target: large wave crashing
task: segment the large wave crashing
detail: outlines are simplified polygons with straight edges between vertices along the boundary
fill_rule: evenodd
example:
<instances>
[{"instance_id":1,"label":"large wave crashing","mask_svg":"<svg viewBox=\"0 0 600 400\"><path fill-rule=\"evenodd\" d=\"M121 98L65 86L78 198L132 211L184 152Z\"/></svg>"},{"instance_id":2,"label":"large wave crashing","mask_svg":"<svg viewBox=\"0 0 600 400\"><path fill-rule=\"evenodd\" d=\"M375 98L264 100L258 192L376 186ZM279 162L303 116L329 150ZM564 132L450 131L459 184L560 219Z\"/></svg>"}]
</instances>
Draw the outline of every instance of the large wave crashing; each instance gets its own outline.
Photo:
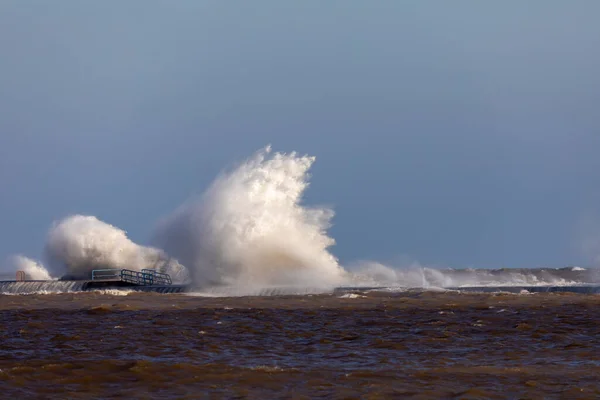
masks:
<instances>
[{"instance_id":1,"label":"large wave crashing","mask_svg":"<svg viewBox=\"0 0 600 400\"><path fill-rule=\"evenodd\" d=\"M339 284L345 273L328 249L335 241L326 234L334 211L324 207L310 208L302 205L302 196L308 185L308 172L316 158L295 154L271 153L271 148L267 147L233 170L218 177L200 198L187 203L159 223L154 242L189 268L195 283L203 286L215 284L233 286L305 285L332 286Z\"/></svg>"},{"instance_id":2,"label":"large wave crashing","mask_svg":"<svg viewBox=\"0 0 600 400\"><path fill-rule=\"evenodd\" d=\"M223 285L256 289L273 285L290 286L332 287L342 282L346 273L328 249L335 243L327 234L334 212L326 207L310 208L302 205L302 197L308 185L309 170L316 158L292 153L272 153L268 146L234 169L219 176L200 198L189 201L159 222L154 236L157 247L142 246L129 239L125 231L91 216L77 215L70 216L54 224L48 232L44 253L47 269L40 263L25 258L14 266L39 279L51 277L89 278L92 270L106 268L125 268L139 270L146 268L158 269L174 275L176 281L185 281L189 275L197 286Z\"/></svg>"},{"instance_id":3,"label":"large wave crashing","mask_svg":"<svg viewBox=\"0 0 600 400\"><path fill-rule=\"evenodd\" d=\"M154 247L144 246L133 242L124 231L93 216L72 215L54 224L48 232L44 253L47 267L22 255L11 259L11 275L18 269L26 272L30 279L44 279L65 277L89 279L92 270L105 268L156 269L171 274L175 282L188 283L190 278L196 286L238 295L269 292L272 288L288 288L294 293L318 292L342 285L358 286L451 287L490 285L564 285L598 281L593 272L582 269L498 270L442 270L424 267L415 262L396 269L373 261L361 262L344 270L329 250L335 242L327 233L334 214L329 207L309 207L303 204L303 196L309 185L309 171L315 161L314 157L274 152L268 146L236 167L219 175L202 196L187 202L159 222L153 236Z\"/></svg>"}]
</instances>

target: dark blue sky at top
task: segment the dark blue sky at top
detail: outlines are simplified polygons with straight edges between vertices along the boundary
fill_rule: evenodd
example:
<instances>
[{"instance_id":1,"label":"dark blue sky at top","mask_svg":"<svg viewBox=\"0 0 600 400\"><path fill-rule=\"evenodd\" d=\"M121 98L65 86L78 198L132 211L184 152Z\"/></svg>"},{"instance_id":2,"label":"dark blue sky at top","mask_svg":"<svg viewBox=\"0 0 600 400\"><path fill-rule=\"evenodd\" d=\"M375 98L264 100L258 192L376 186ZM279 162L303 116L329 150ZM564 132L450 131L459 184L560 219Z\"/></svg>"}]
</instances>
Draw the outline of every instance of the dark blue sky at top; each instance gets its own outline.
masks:
<instances>
[{"instance_id":1,"label":"dark blue sky at top","mask_svg":"<svg viewBox=\"0 0 600 400\"><path fill-rule=\"evenodd\" d=\"M391 261L407 256L424 263L458 267L517 267L589 265L600 252L600 157L600 2L594 1L329 1L97 1L0 1L0 259L18 252L40 258L46 232L53 221L73 213L92 214L127 231L134 241L148 243L155 222L193 194L201 193L220 171L270 143L278 151L297 151L317 156L306 204L333 204L337 213L331 233L338 242L333 251L344 263L359 259Z\"/></svg>"}]
</instances>

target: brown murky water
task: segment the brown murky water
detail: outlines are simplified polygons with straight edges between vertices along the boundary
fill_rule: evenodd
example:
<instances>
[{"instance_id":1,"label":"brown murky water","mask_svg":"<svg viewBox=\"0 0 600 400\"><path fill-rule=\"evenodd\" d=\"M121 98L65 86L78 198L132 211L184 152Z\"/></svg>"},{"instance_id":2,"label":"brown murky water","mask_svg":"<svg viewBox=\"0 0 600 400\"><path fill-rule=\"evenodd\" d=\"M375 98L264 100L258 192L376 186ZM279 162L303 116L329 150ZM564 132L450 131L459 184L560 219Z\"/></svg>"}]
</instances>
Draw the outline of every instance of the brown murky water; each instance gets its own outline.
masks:
<instances>
[{"instance_id":1,"label":"brown murky water","mask_svg":"<svg viewBox=\"0 0 600 400\"><path fill-rule=\"evenodd\" d=\"M143 293L120 296L96 293L13 296L0 296L0 391L2 398L183 398L421 398L600 398L600 295L560 294L555 293L528 295L433 292L380 293L372 292L353 298L340 298L336 295L211 298Z\"/></svg>"}]
</instances>

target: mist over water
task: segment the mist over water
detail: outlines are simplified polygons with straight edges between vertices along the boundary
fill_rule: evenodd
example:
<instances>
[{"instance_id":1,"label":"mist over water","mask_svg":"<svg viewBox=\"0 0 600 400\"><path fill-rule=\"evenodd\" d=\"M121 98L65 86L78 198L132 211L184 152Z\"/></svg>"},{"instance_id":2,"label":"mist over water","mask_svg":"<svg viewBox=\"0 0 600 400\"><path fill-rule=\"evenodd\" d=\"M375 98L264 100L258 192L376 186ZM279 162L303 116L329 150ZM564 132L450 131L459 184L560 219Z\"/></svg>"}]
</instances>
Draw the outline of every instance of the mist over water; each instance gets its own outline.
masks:
<instances>
[{"instance_id":1,"label":"mist over water","mask_svg":"<svg viewBox=\"0 0 600 400\"><path fill-rule=\"evenodd\" d=\"M450 268L442 269L431 268L415 263L397 268L393 268L374 261L364 261L355 264L351 270L351 282L357 286L378 286L421 288L455 288L479 286L484 287L513 286L566 286L584 284L593 284L599 282L597 270L577 267L521 269L506 268L500 269L454 269Z\"/></svg>"}]
</instances>

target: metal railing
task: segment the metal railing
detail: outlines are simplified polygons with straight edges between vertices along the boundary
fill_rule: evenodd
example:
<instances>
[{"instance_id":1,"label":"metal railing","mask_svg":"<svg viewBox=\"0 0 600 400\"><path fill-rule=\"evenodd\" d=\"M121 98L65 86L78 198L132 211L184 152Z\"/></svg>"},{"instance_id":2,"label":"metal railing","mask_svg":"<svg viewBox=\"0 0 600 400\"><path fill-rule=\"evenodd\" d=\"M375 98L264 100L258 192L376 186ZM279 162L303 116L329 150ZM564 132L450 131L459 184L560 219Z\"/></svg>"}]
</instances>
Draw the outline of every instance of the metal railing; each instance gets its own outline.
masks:
<instances>
[{"instance_id":1,"label":"metal railing","mask_svg":"<svg viewBox=\"0 0 600 400\"><path fill-rule=\"evenodd\" d=\"M24 271L20 270L16 272L16 281L23 281L27 280L27 276Z\"/></svg>"},{"instance_id":2,"label":"metal railing","mask_svg":"<svg viewBox=\"0 0 600 400\"><path fill-rule=\"evenodd\" d=\"M154 270L144 269L141 271L136 271L124 269L121 272L121 279L123 281L140 285L172 285L172 280L168 274L160 273Z\"/></svg>"},{"instance_id":3,"label":"metal railing","mask_svg":"<svg viewBox=\"0 0 600 400\"><path fill-rule=\"evenodd\" d=\"M152 279L155 284L163 284L170 285L172 284L172 280L169 274L159 272L153 269L142 269L142 271L141 272L147 276L150 275L152 276Z\"/></svg>"},{"instance_id":4,"label":"metal railing","mask_svg":"<svg viewBox=\"0 0 600 400\"><path fill-rule=\"evenodd\" d=\"M140 271L136 271L127 269L104 269L100 270L92 270L92 280L117 280L143 286L152 285L172 285L171 277L167 274L158 272L156 270L144 269Z\"/></svg>"},{"instance_id":5,"label":"metal railing","mask_svg":"<svg viewBox=\"0 0 600 400\"><path fill-rule=\"evenodd\" d=\"M121 271L123 270L117 269L102 269L98 270L93 270L92 273L92 280L121 280Z\"/></svg>"}]
</instances>

